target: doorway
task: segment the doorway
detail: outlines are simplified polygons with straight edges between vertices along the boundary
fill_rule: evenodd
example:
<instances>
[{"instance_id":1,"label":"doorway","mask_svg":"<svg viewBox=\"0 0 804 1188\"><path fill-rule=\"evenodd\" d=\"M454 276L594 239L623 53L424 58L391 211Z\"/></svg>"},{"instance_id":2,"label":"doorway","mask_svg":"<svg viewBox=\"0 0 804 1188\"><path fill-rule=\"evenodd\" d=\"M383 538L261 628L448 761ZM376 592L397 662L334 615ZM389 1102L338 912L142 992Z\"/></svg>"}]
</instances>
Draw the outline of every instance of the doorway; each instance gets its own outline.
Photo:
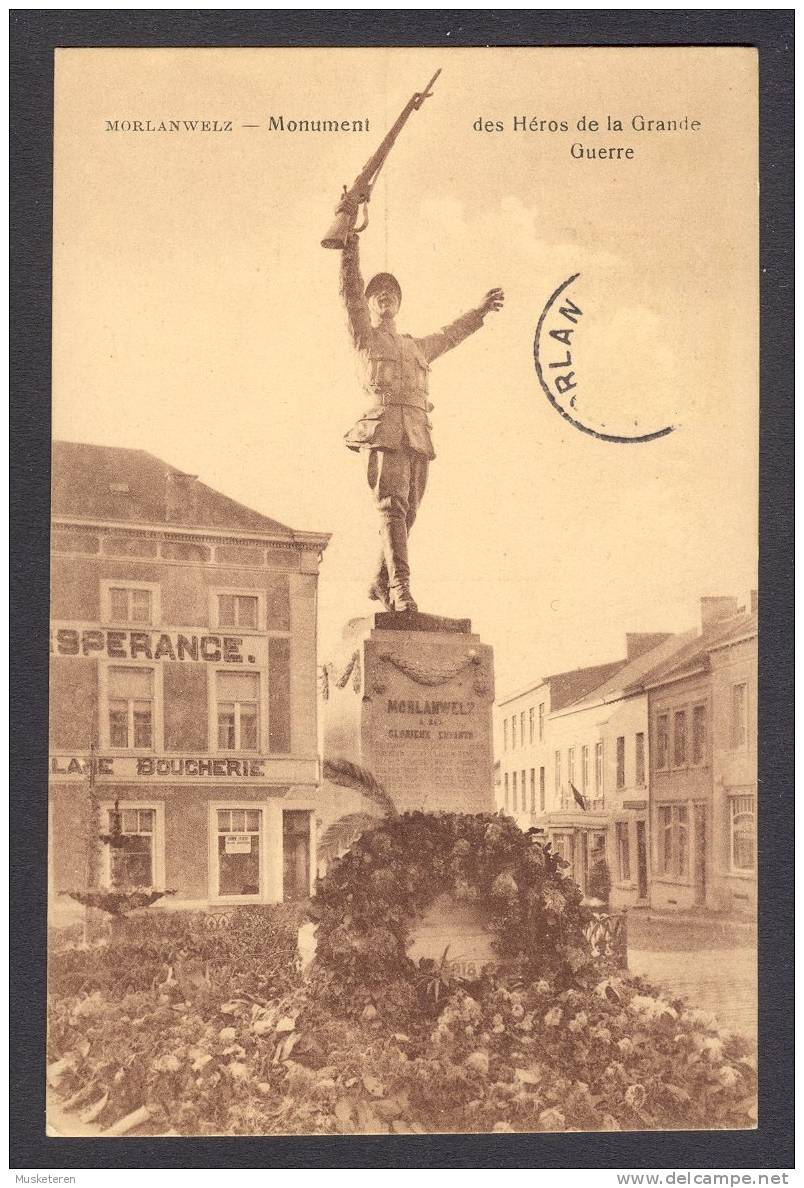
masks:
<instances>
[{"instance_id":1,"label":"doorway","mask_svg":"<svg viewBox=\"0 0 804 1188\"><path fill-rule=\"evenodd\" d=\"M578 857L579 861L577 875L577 880L585 896L587 889L589 866L589 857L588 834L586 830L579 830L578 835L579 850Z\"/></svg>"},{"instance_id":2,"label":"doorway","mask_svg":"<svg viewBox=\"0 0 804 1188\"><path fill-rule=\"evenodd\" d=\"M283 810L283 901L306 900L310 894L310 834L311 812L302 810Z\"/></svg>"},{"instance_id":3,"label":"doorway","mask_svg":"<svg viewBox=\"0 0 804 1188\"><path fill-rule=\"evenodd\" d=\"M636 821L637 854L637 864L638 896L640 900L646 900L648 896L647 847L646 836L646 821Z\"/></svg>"},{"instance_id":4,"label":"doorway","mask_svg":"<svg viewBox=\"0 0 804 1188\"><path fill-rule=\"evenodd\" d=\"M693 805L694 813L694 861L695 901L696 905L704 905L706 901L706 850L707 846L706 833L706 805L702 803L697 803Z\"/></svg>"}]
</instances>

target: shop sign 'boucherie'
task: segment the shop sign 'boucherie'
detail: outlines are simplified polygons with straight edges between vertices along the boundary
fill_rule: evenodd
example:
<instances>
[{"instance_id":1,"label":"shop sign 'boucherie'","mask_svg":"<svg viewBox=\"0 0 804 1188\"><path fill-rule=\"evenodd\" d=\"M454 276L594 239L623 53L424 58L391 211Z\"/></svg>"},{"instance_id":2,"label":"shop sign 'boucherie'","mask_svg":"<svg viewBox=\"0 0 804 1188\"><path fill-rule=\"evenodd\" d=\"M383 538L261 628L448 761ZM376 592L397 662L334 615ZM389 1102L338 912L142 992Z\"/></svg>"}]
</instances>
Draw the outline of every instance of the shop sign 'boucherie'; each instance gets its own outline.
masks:
<instances>
[{"instance_id":1,"label":"shop sign 'boucherie'","mask_svg":"<svg viewBox=\"0 0 804 1188\"><path fill-rule=\"evenodd\" d=\"M242 655L243 637L217 634L196 634L175 631L161 632L142 630L86 628L56 625L51 629L50 648L51 654L62 656L161 661L159 660L239 664L256 662L255 655Z\"/></svg>"},{"instance_id":2,"label":"shop sign 'boucherie'","mask_svg":"<svg viewBox=\"0 0 804 1188\"><path fill-rule=\"evenodd\" d=\"M224 779L265 778L264 760L256 758L237 759L206 757L108 756L96 755L93 760L86 756L64 754L51 756L50 763L51 777L84 777L88 775L93 762L95 776L117 779L143 778L148 779L158 778L167 779L177 778Z\"/></svg>"}]
</instances>

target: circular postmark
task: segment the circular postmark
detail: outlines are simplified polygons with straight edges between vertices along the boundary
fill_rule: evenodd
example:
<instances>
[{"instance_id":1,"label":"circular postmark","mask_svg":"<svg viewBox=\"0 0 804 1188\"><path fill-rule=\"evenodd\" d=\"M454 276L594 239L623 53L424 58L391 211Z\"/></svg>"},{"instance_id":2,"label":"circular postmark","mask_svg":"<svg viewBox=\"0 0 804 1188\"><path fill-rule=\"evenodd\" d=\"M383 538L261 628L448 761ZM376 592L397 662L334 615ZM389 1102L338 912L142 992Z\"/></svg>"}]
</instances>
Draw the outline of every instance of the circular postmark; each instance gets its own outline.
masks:
<instances>
[{"instance_id":1,"label":"circular postmark","mask_svg":"<svg viewBox=\"0 0 804 1188\"><path fill-rule=\"evenodd\" d=\"M569 292L581 274L575 273L562 282L550 296L539 318L534 337L534 363L539 382L550 403L560 415L577 429L600 440L621 443L642 443L659 439L672 432L676 426L671 424L646 432L632 433L611 431L602 420L598 425L588 423L592 418L584 414L582 389L576 362L576 336L583 325L583 309Z\"/></svg>"}]
</instances>

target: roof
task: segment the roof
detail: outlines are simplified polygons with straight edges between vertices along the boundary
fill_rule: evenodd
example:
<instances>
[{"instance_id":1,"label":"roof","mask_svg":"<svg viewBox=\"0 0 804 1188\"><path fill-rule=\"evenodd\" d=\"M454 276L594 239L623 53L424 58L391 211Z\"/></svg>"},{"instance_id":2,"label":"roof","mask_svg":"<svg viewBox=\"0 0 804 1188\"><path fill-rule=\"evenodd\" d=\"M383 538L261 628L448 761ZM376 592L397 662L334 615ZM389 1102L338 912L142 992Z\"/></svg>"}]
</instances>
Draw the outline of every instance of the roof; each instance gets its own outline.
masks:
<instances>
[{"instance_id":1,"label":"roof","mask_svg":"<svg viewBox=\"0 0 804 1188\"><path fill-rule=\"evenodd\" d=\"M587 696L591 690L595 689L628 664L625 659L548 676L545 680L549 682L551 694L551 712L564 708L570 704Z\"/></svg>"},{"instance_id":2,"label":"roof","mask_svg":"<svg viewBox=\"0 0 804 1188\"><path fill-rule=\"evenodd\" d=\"M585 692L597 685L626 663L625 658L613 662L580 668L543 677L498 700L497 704L502 706L527 695L546 685L550 687L551 709L562 708L579 697L584 696Z\"/></svg>"},{"instance_id":3,"label":"roof","mask_svg":"<svg viewBox=\"0 0 804 1188\"><path fill-rule=\"evenodd\" d=\"M180 525L257 533L290 539L296 535L291 528L226 496L144 450L55 441L52 453L52 512L56 516L105 521Z\"/></svg>"},{"instance_id":4,"label":"roof","mask_svg":"<svg viewBox=\"0 0 804 1188\"><path fill-rule=\"evenodd\" d=\"M707 651L712 652L728 646L743 639L748 639L758 634L758 613L755 609L753 612L739 616L739 621L733 623L728 631L722 636L709 643Z\"/></svg>"},{"instance_id":5,"label":"roof","mask_svg":"<svg viewBox=\"0 0 804 1188\"><path fill-rule=\"evenodd\" d=\"M666 637L656 646L642 653L633 659L620 665L617 671L576 700L588 700L595 703L618 698L639 684L644 677L645 673L667 662L685 648L696 635L696 631L693 629L687 632Z\"/></svg>"},{"instance_id":6,"label":"roof","mask_svg":"<svg viewBox=\"0 0 804 1188\"><path fill-rule=\"evenodd\" d=\"M661 684L667 681L677 679L708 666L708 652L729 644L747 635L755 634L757 629L757 613L742 613L714 622L697 635L680 651L649 669L643 676L639 683L640 687Z\"/></svg>"}]
</instances>

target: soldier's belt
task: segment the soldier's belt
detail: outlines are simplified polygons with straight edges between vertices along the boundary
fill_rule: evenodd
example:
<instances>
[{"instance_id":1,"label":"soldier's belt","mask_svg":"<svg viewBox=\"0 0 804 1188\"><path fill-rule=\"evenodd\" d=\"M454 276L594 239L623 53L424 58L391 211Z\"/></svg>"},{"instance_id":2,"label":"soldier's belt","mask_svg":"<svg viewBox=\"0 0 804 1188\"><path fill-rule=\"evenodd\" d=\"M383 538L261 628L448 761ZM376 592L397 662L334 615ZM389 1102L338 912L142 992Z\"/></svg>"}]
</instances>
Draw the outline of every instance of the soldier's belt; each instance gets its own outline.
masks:
<instances>
[{"instance_id":1,"label":"soldier's belt","mask_svg":"<svg viewBox=\"0 0 804 1188\"><path fill-rule=\"evenodd\" d=\"M427 412L427 395L417 393L409 395L407 394L394 395L382 394L382 404L385 406L401 406L414 408L424 412Z\"/></svg>"}]
</instances>

